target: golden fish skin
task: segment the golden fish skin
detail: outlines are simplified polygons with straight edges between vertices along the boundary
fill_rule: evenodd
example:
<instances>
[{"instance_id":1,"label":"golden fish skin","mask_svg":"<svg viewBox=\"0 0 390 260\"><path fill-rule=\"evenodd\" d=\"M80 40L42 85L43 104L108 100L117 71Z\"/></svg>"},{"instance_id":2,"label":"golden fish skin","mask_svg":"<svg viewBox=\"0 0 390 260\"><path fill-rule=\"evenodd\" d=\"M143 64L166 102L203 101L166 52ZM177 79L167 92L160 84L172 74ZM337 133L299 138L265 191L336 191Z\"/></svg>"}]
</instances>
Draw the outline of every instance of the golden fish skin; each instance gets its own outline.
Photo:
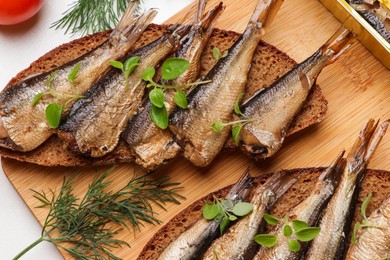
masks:
<instances>
[{"instance_id":1,"label":"golden fish skin","mask_svg":"<svg viewBox=\"0 0 390 260\"><path fill-rule=\"evenodd\" d=\"M167 260L178 259L182 260L191 259L199 259L200 257L218 234L220 220L213 220L209 221L201 217L197 222L184 232L175 240L171 242L168 246L161 254L158 259L161 260ZM247 197L251 188L252 178L248 172L246 172L235 185L234 185L225 198L232 200L234 204L245 200Z\"/></svg>"},{"instance_id":2,"label":"golden fish skin","mask_svg":"<svg viewBox=\"0 0 390 260\"><path fill-rule=\"evenodd\" d=\"M131 74L128 79L128 86L125 85L125 79L122 71L114 70L90 89L86 97L77 101L71 111L69 118L60 126L59 137L67 142L72 150L79 153L93 157L101 157L112 151L117 146L121 134L127 124L129 119L137 110L144 94L146 83L141 77L144 69L150 66L156 66L180 45L180 37L176 34L167 33L155 41L128 55L128 57L140 57L139 64Z\"/></svg>"},{"instance_id":3,"label":"golden fish skin","mask_svg":"<svg viewBox=\"0 0 390 260\"><path fill-rule=\"evenodd\" d=\"M188 109L177 109L171 114L169 127L184 148L184 156L195 165L201 167L207 166L215 157L222 148L230 132L230 127L226 127L219 133L215 133L212 128L212 124L217 121L230 122L232 118L232 112L236 101L239 96L244 90L250 65L255 49L264 33L263 27L269 22L280 6L282 1L278 0L260 0L245 31L242 35L233 45L228 51L228 55L224 59L220 59L204 79L212 82L197 87L188 94Z\"/></svg>"},{"instance_id":4,"label":"golden fish skin","mask_svg":"<svg viewBox=\"0 0 390 260\"><path fill-rule=\"evenodd\" d=\"M312 88L315 84L316 79L323 68L333 61L351 45L352 35L348 30L341 28L318 50L314 54L291 70L270 86L257 92L241 106L241 111L247 116L235 116L236 120L249 118L254 120L244 125L241 132L242 142L241 148L244 152L257 159L269 157L276 153L280 149L292 121L299 112L306 100Z\"/></svg>"},{"instance_id":5,"label":"golden fish skin","mask_svg":"<svg viewBox=\"0 0 390 260\"><path fill-rule=\"evenodd\" d=\"M390 195L381 205L378 209L373 212L368 219L372 223L376 225L382 227L380 228L370 227L364 228L358 231L357 238L357 242L351 245L347 254L346 259L349 260L361 260L370 259L374 260L385 259L390 256Z\"/></svg>"},{"instance_id":6,"label":"golden fish skin","mask_svg":"<svg viewBox=\"0 0 390 260\"><path fill-rule=\"evenodd\" d=\"M292 209L287 213L290 218L301 220L308 224L308 226L312 226L316 224L324 208L333 194L337 186L343 165L342 157L344 153L343 150L334 161L320 176L313 190L308 197ZM277 236L277 243L273 248L261 247L257 254L253 259L256 260L278 259L282 260L287 259L291 260L296 259L300 259L305 251L307 244L301 244L301 250L295 253L290 250L288 246L288 240L295 237L285 237L283 230L285 223L283 222L279 222L272 233L273 235Z\"/></svg>"},{"instance_id":7,"label":"golden fish skin","mask_svg":"<svg viewBox=\"0 0 390 260\"><path fill-rule=\"evenodd\" d=\"M34 106L32 106L32 101L37 94L48 91L47 80L53 72L57 71L51 82L50 86L53 91L66 95L71 94L83 95L91 86L95 82L105 75L110 67L109 61L121 59L132 47L147 26L157 13L153 9L137 19L133 15L135 8L135 4L130 6L108 40L94 50L64 65L49 72L38 75L9 86L0 95L0 105L1 127L0 146L20 151L30 151L37 147L49 138L54 133L46 121L45 111L48 105L56 99L51 95L47 95L43 98ZM81 65L80 66L73 85L68 81L68 75L77 64ZM64 110L66 115L74 101L68 102ZM60 100L62 104L68 100Z\"/></svg>"},{"instance_id":8,"label":"golden fish skin","mask_svg":"<svg viewBox=\"0 0 390 260\"><path fill-rule=\"evenodd\" d=\"M297 180L286 175L287 174L276 173L264 184L259 186L256 190L250 203L253 205L253 209L251 213L241 219L237 220L238 222L228 229L222 236L215 240L203 256L203 259L213 260L216 259L232 260L239 259L251 259L254 255L258 246L254 241L254 238L257 233L263 229L265 223L263 219L264 213L267 213L273 205L288 189Z\"/></svg>"},{"instance_id":9,"label":"golden fish skin","mask_svg":"<svg viewBox=\"0 0 390 260\"><path fill-rule=\"evenodd\" d=\"M371 118L366 125L355 142L347 158L347 162L342 174L340 183L335 193L331 199L320 222L320 226L321 230L318 236L312 241L309 249L306 255L306 259L312 260L325 259L338 259L343 256L347 243L346 236L349 232L357 199L358 191L357 187L361 182L364 176L364 172L369 161L380 142L390 122L386 121L379 126Z\"/></svg>"},{"instance_id":10,"label":"golden fish skin","mask_svg":"<svg viewBox=\"0 0 390 260\"><path fill-rule=\"evenodd\" d=\"M145 99L143 103L142 110L137 114L132 117L122 135L122 139L124 139L128 145L134 152L136 156L136 163L140 165L149 171L154 170L160 165L177 156L182 151L181 147L177 144L173 135L169 129L162 129L155 125L150 116L151 103L149 99ZM215 24L222 12L224 8L221 3L208 13L202 21L202 18L206 2L205 0L198 1L198 10L196 13L196 20L188 36L188 40L180 50L176 53L176 57L183 58L190 62L190 67L178 78L171 83L174 85L183 85L194 82L198 77L200 70L200 58L203 51L213 30ZM175 91L168 89L165 92L165 105L169 114L173 111L176 105L174 99Z\"/></svg>"}]
</instances>

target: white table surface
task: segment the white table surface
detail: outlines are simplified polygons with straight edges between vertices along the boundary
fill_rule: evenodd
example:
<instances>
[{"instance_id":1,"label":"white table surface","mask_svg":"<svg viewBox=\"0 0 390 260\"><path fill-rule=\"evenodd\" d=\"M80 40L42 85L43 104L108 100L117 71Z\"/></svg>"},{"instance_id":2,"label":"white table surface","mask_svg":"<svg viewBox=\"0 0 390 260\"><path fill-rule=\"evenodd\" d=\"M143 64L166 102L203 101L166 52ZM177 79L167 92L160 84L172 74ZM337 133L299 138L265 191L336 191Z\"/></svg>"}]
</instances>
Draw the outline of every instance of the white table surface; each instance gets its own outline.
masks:
<instances>
[{"instance_id":1,"label":"white table surface","mask_svg":"<svg viewBox=\"0 0 390 260\"><path fill-rule=\"evenodd\" d=\"M62 1L56 0L45 1L45 3L40 12L33 18L21 24L12 26L0 26L0 88L3 89L7 82L20 71L29 66L29 64L53 48L72 39L69 35L64 35L64 31L51 29L49 28L51 23L59 19L64 11L66 11L73 0ZM6 260L11 259L18 253L31 243L40 237L41 227L27 207L12 186L1 168L0 177L0 260ZM191 2L191 0L144 0L143 8L148 8L152 7L159 8L159 12L154 21L156 23L161 23ZM28 259L51 260L62 259L62 257L53 245L43 242L28 253L22 259Z\"/></svg>"}]
</instances>

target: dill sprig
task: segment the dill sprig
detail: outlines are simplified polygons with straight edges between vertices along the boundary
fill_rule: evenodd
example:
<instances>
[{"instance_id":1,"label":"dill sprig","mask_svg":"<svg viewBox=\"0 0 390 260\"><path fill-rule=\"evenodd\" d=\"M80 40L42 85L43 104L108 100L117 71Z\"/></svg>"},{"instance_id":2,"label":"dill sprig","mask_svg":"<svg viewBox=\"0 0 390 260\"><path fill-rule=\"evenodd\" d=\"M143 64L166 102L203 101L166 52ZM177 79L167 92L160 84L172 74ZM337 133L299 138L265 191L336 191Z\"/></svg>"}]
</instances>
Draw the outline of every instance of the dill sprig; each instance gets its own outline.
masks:
<instances>
[{"instance_id":1,"label":"dill sprig","mask_svg":"<svg viewBox=\"0 0 390 260\"><path fill-rule=\"evenodd\" d=\"M35 198L41 202L38 208L49 207L49 212L44 222L41 237L16 256L14 259L18 259L35 246L43 241L50 242L79 259L120 259L112 253L112 249L124 246L129 246L127 242L113 238L125 227L137 230L146 223L157 224L162 223L154 216L156 213L151 205L155 204L165 210L164 203L169 202L180 204L179 199L184 198L177 193L178 183L169 183L169 177L154 179L149 178L145 175L140 177L134 177L124 186L115 192L109 189L111 182L106 179L112 169L99 176L95 177L82 198L75 196L73 186L74 178L65 179L58 194L52 189L48 193L32 190Z\"/></svg>"},{"instance_id":2,"label":"dill sprig","mask_svg":"<svg viewBox=\"0 0 390 260\"><path fill-rule=\"evenodd\" d=\"M78 0L73 2L68 10L63 13L63 17L59 20L53 23L51 27L57 29L62 28L66 29L65 33L70 32L72 35L78 33L83 35L111 29L118 23L119 19L127 7L130 2L134 2L138 5L140 4L140 0Z\"/></svg>"}]
</instances>

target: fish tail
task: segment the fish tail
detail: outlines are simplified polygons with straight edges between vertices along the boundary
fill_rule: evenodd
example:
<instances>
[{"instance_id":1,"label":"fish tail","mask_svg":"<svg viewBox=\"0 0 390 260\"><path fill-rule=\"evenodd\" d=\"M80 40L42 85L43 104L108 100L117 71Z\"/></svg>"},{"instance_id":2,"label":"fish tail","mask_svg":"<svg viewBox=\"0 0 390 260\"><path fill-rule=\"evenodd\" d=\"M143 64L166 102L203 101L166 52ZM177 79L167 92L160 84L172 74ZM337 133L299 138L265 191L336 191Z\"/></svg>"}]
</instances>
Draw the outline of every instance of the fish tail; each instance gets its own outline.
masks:
<instances>
[{"instance_id":1,"label":"fish tail","mask_svg":"<svg viewBox=\"0 0 390 260\"><path fill-rule=\"evenodd\" d=\"M288 172L284 171L282 172L278 172L274 174L268 179L264 185L267 189L271 190L274 194L273 198L270 201L269 206L272 206L289 188L296 182L297 178L298 177L294 176Z\"/></svg>"},{"instance_id":2,"label":"fish tail","mask_svg":"<svg viewBox=\"0 0 390 260\"><path fill-rule=\"evenodd\" d=\"M257 27L261 28L265 28L272 22L281 6L283 2L283 0L259 0L259 1L250 19L249 24L255 25Z\"/></svg>"},{"instance_id":3,"label":"fish tail","mask_svg":"<svg viewBox=\"0 0 390 260\"><path fill-rule=\"evenodd\" d=\"M125 14L120 21L117 26L111 34L110 41L115 46L122 42L124 38L127 38L127 43L130 44L137 40L157 14L157 9L151 9L146 12L137 18L132 17L132 12L128 11L133 9L127 9ZM135 20L135 22L132 21Z\"/></svg>"},{"instance_id":4,"label":"fish tail","mask_svg":"<svg viewBox=\"0 0 390 260\"><path fill-rule=\"evenodd\" d=\"M379 120L376 123L374 119L369 119L364 128L360 133L357 139L352 147L350 152L347 158L347 167L352 171L358 171L365 168L368 162L372 156L379 144L386 131L390 121L384 121L378 128Z\"/></svg>"},{"instance_id":5,"label":"fish tail","mask_svg":"<svg viewBox=\"0 0 390 260\"><path fill-rule=\"evenodd\" d=\"M200 21L199 26L201 26L205 36L207 36L204 38L208 38L208 37L211 33L212 32L217 21L221 15L225 8L225 7L221 1L218 5L217 5L205 15L203 19Z\"/></svg>"},{"instance_id":6,"label":"fish tail","mask_svg":"<svg viewBox=\"0 0 390 260\"><path fill-rule=\"evenodd\" d=\"M331 165L326 168L324 172L320 175L319 180L324 181L328 180L335 185L336 187L340 179L342 171L343 170L345 165L345 160L343 159L344 153L345 155L345 150L342 150L337 156L335 160L331 163Z\"/></svg>"},{"instance_id":7,"label":"fish tail","mask_svg":"<svg viewBox=\"0 0 390 260\"><path fill-rule=\"evenodd\" d=\"M200 24L200 23L205 12L205 8L208 1L209 0L199 0L197 3L197 5L194 18L194 24Z\"/></svg>"},{"instance_id":8,"label":"fish tail","mask_svg":"<svg viewBox=\"0 0 390 260\"><path fill-rule=\"evenodd\" d=\"M253 178L250 174L249 167L248 168L245 172L240 178L233 186L229 192L226 196L226 199L237 200L241 199L245 199L249 193L249 192L252 187L252 182Z\"/></svg>"},{"instance_id":9,"label":"fish tail","mask_svg":"<svg viewBox=\"0 0 390 260\"><path fill-rule=\"evenodd\" d=\"M353 33L344 27L342 25L328 40L321 48L322 50L322 54L328 56L328 64L335 62L338 58L340 56L352 46L352 45L356 40Z\"/></svg>"}]
</instances>

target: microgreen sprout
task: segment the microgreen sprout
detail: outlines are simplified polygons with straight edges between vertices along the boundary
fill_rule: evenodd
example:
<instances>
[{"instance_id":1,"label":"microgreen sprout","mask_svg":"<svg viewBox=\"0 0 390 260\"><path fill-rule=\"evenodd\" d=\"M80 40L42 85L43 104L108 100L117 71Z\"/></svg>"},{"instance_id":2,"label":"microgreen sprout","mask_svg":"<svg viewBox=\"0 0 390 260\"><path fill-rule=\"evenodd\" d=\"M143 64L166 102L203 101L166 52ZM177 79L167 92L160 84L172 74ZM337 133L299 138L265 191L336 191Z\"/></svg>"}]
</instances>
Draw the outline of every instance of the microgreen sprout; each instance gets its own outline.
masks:
<instances>
[{"instance_id":1,"label":"microgreen sprout","mask_svg":"<svg viewBox=\"0 0 390 260\"><path fill-rule=\"evenodd\" d=\"M243 126L246 124L253 122L253 119L247 117L240 109L239 104L244 94L245 93L241 93L237 99L235 103L234 110L235 114L239 115L245 118L245 119L233 121L231 122L225 123L219 120L213 123L211 127L214 132L219 133L227 126L233 126L231 132L232 130L232 136L234 141L236 145L239 145L241 131Z\"/></svg>"},{"instance_id":2,"label":"microgreen sprout","mask_svg":"<svg viewBox=\"0 0 390 260\"><path fill-rule=\"evenodd\" d=\"M356 222L354 226L352 235L351 240L352 244L356 243L357 239L356 236L358 231L363 228L383 228L385 227L376 224L368 220L367 216L366 215L366 211L369 203L372 197L372 193L370 193L365 199L362 204L361 207L360 213L363 219L362 222Z\"/></svg>"},{"instance_id":3,"label":"microgreen sprout","mask_svg":"<svg viewBox=\"0 0 390 260\"><path fill-rule=\"evenodd\" d=\"M129 78L130 74L135 70L135 68L140 64L138 63L140 59L138 56L134 56L129 58L123 63L119 61L112 60L110 61L110 65L115 68L119 69L123 72L124 78L124 86L126 91L128 90Z\"/></svg>"},{"instance_id":4,"label":"microgreen sprout","mask_svg":"<svg viewBox=\"0 0 390 260\"><path fill-rule=\"evenodd\" d=\"M219 48L218 47L214 47L212 50L213 57L217 60L222 59L220 58L225 58L228 54L228 50L225 50L222 54L221 56L221 52Z\"/></svg>"},{"instance_id":5,"label":"microgreen sprout","mask_svg":"<svg viewBox=\"0 0 390 260\"><path fill-rule=\"evenodd\" d=\"M214 197L213 203L205 203L203 210L203 217L208 220L215 220L220 221L220 233L223 234L223 233L232 221L236 220L240 217L244 216L248 214L252 211L253 207L252 203L244 202L239 202L234 204L232 200L226 199L221 199Z\"/></svg>"},{"instance_id":6,"label":"microgreen sprout","mask_svg":"<svg viewBox=\"0 0 390 260\"><path fill-rule=\"evenodd\" d=\"M287 243L289 248L292 252L298 252L301 248L301 242L308 242L314 239L318 235L320 231L320 227L309 227L307 223L301 220L295 219L291 220L287 214L283 219L279 219L269 214L264 214L264 219L267 223L271 225L275 225L280 222L284 223L282 228L284 236L289 238ZM277 241L277 236L273 234L257 234L254 239L257 243L263 246L271 248L276 245Z\"/></svg>"},{"instance_id":7,"label":"microgreen sprout","mask_svg":"<svg viewBox=\"0 0 390 260\"><path fill-rule=\"evenodd\" d=\"M54 78L58 73L58 69L50 74L45 83L47 90L46 90L35 95L31 103L33 107L37 105L39 101L40 101L46 96L50 96L54 98L54 101L48 104L46 108L45 113L46 119L49 126L54 129L58 127L61 119L62 113L65 108L69 103L81 98L83 98L83 96L76 93L70 93L72 94L62 93L58 92L52 88L52 82ZM76 64L75 66L68 75L68 80L72 87L75 88L75 79L80 68L80 64Z\"/></svg>"},{"instance_id":8,"label":"microgreen sprout","mask_svg":"<svg viewBox=\"0 0 390 260\"><path fill-rule=\"evenodd\" d=\"M149 93L149 98L152 104L150 115L153 122L160 128L165 129L168 127L168 113L164 102L165 100L165 91L168 89L175 91L174 100L175 104L181 108L186 109L188 106L187 96L185 90L192 86L203 84L210 82L211 81L203 81L191 83L184 85L172 85L162 84L156 83L153 79L156 72L155 68L150 66L150 67L145 68L142 74L142 79L147 82L147 88L153 88ZM187 60L180 58L169 58L162 64L161 71L161 76L164 81L168 81L176 79L179 77L189 68L190 64Z\"/></svg>"}]
</instances>

